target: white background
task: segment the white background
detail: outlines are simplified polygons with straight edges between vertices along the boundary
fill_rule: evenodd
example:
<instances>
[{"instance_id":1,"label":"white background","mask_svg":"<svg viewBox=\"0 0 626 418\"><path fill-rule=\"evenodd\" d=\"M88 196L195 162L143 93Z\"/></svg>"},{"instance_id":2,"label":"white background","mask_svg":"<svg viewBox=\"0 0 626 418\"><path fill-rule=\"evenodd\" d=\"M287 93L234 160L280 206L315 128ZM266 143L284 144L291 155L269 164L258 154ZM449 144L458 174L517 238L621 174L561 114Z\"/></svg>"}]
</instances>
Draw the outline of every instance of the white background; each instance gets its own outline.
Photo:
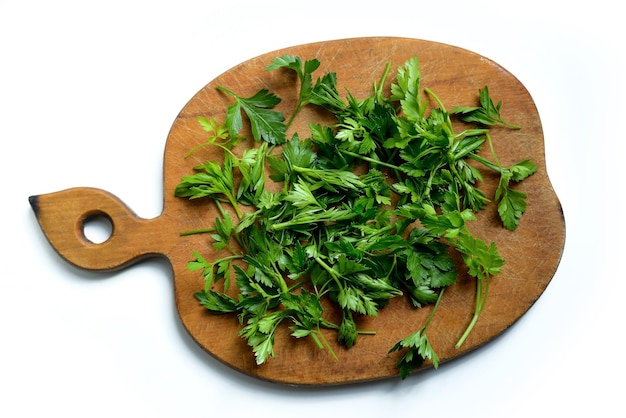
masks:
<instances>
[{"instance_id":1,"label":"white background","mask_svg":"<svg viewBox=\"0 0 626 418\"><path fill-rule=\"evenodd\" d=\"M626 75L623 13L610 0L554 2L545 1L400 1L389 2L289 1L140 1L0 0L0 186L1 199L0 234L0 416L127 417L211 416L216 413L258 417L390 416L481 417L569 416L574 413L605 417L624 416L623 392L626 366L622 336L625 330L624 217L624 79ZM542 298L516 325L493 343L461 360L407 379L320 389L286 387L248 378L218 363L192 343L176 317L170 271L166 263L152 260L113 274L95 274L73 268L59 258L44 238L28 203L28 196L79 186L99 187L115 193L142 217L156 217L162 209L162 155L169 127L188 100L214 77L249 58L287 46L330 39L380 35L419 38L457 45L491 58L517 76L533 96L543 121L549 175L564 208L568 239L559 269Z\"/></svg>"}]
</instances>

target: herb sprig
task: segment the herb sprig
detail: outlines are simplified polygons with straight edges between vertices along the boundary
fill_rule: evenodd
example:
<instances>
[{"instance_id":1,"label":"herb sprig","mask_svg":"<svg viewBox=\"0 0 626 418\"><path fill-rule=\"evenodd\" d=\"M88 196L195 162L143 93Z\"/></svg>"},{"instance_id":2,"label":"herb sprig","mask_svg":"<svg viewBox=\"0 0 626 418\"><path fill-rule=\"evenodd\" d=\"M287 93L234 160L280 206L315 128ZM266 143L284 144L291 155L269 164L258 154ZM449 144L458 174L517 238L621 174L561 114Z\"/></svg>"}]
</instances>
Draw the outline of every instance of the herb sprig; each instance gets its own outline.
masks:
<instances>
[{"instance_id":1,"label":"herb sprig","mask_svg":"<svg viewBox=\"0 0 626 418\"><path fill-rule=\"evenodd\" d=\"M515 231L527 206L527 195L511 186L533 174L538 169L532 161L525 159L509 167L502 167L495 154L489 129L493 124L518 129L500 117L501 101L495 106L486 87L479 91L479 106L446 108L433 91L422 87L418 57L412 58L398 69L387 96L383 89L392 64L388 64L368 97L359 100L349 92L344 100L338 92L336 73L327 73L313 82L312 74L321 65L317 59L304 60L296 56L286 55L273 59L266 70L294 71L299 82L297 102L289 120L273 108L282 100L264 88L247 99L220 85L218 90L233 97L235 103L227 108L223 124L201 117L197 119L210 138L196 148L215 145L224 151L222 163L209 161L195 168L196 173L183 177L174 195L190 199L207 198L216 203L219 215L213 227L182 234L209 232L215 249L228 254L208 261L198 250L187 268L201 273L205 287L194 295L210 313L236 315L241 325L239 335L249 343L259 366L274 356L274 339L284 323L294 338L311 338L316 346L336 356L322 330L334 330L338 343L350 349L361 335L374 332L357 328L357 316L377 316L391 299L405 294L416 308L434 304L427 322L392 347L389 352L404 351L397 365L403 379L429 359L436 368L440 361L426 334L446 289L455 283L458 273L448 249L459 251L469 275L477 280L474 316L455 346L460 347L473 329L486 303L490 282L505 264L494 243L488 243L472 235L468 226L488 203L496 200L503 227ZM300 110L310 105L327 109L337 120L333 125L309 124L309 133L304 137L297 133L287 140L286 131ZM470 159L501 175L494 197L490 198L479 188L482 175ZM243 125L242 112L248 116L255 147L239 150ZM341 314L334 318L325 317L324 298L336 305ZM453 116L468 124L467 129L457 133L452 124ZM268 179L282 185L278 192L265 186ZM479 153L485 144L489 145L490 159ZM223 205L228 203L237 219L233 219Z\"/></svg>"}]
</instances>

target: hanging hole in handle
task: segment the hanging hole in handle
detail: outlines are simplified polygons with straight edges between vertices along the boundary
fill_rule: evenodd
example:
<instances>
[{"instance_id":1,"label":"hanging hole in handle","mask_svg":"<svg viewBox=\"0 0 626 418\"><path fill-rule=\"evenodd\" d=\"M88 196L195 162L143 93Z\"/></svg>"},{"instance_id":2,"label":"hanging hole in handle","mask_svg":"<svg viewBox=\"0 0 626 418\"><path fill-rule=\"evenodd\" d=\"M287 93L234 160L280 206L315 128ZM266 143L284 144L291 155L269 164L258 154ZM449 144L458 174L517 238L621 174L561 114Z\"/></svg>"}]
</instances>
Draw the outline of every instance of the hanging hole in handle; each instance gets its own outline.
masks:
<instances>
[{"instance_id":1,"label":"hanging hole in handle","mask_svg":"<svg viewBox=\"0 0 626 418\"><path fill-rule=\"evenodd\" d=\"M81 230L84 238L89 242L95 244L101 244L107 241L113 235L113 223L110 217L106 213L100 212L88 214L82 221Z\"/></svg>"}]
</instances>

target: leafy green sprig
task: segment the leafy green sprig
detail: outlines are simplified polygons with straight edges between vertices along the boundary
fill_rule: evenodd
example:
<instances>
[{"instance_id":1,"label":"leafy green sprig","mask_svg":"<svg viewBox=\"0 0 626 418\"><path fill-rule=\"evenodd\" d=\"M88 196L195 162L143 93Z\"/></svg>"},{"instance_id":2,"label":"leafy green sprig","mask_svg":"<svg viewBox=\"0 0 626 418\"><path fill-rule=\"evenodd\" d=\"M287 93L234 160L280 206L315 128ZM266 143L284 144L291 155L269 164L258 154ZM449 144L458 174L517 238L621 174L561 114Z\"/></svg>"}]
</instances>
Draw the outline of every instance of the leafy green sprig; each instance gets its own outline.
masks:
<instances>
[{"instance_id":1,"label":"leafy green sprig","mask_svg":"<svg viewBox=\"0 0 626 418\"><path fill-rule=\"evenodd\" d=\"M414 370L421 367L424 363L425 359L431 359L434 368L438 368L439 362L439 358L432 346L427 336L426 331L431 322L445 291L442 290L436 300L436 302L425 324L420 328L406 337L397 342L389 351L389 353L401 350L405 352L397 362L397 366L399 370L400 376L404 380Z\"/></svg>"},{"instance_id":2,"label":"leafy green sprig","mask_svg":"<svg viewBox=\"0 0 626 418\"><path fill-rule=\"evenodd\" d=\"M521 129L520 125L515 125L504 121L500 113L500 109L502 105L502 101L499 101L498 104L494 104L489 94L488 88L486 85L483 90L479 89L479 96L480 106L474 107L470 107L458 106L453 109L451 113L458 114L460 119L466 122L474 122L488 126L493 125L502 125L509 128L516 129Z\"/></svg>"},{"instance_id":3,"label":"leafy green sprig","mask_svg":"<svg viewBox=\"0 0 626 418\"><path fill-rule=\"evenodd\" d=\"M504 226L514 231L526 207L526 195L510 186L535 173L537 167L528 159L508 167L501 166L494 151L488 126L499 124L515 128L500 118L501 102L494 106L487 89L479 90L480 107L471 108L456 107L449 113L434 92L422 86L418 58L409 59L398 71L387 97L382 90L391 68L389 63L369 96L361 100L348 93L345 101L338 92L336 73L327 73L313 83L312 73L320 66L319 60L286 55L273 59L267 70L295 71L299 83L297 103L288 122L273 108L281 99L264 89L246 99L221 86L217 89L233 97L235 103L227 108L224 124L198 119L210 138L200 146L215 145L224 151L223 163L208 162L195 168L197 173L184 177L175 191L176 196L192 199L209 198L216 203L219 215L214 227L184 233L210 232L215 250L229 253L209 261L196 251L187 268L201 272L205 286L195 297L212 314L236 314L242 326L239 334L250 345L259 365L274 356L274 337L282 325L290 328L294 338L311 338L316 346L336 356L321 330L335 330L338 343L350 349L361 335L373 333L357 329L356 316L376 316L389 300L405 294L416 308L433 304L429 318L422 327L393 346L390 351L405 351L397 364L403 379L429 359L436 368L440 361L426 334L447 287L455 283L458 272L449 252L450 246L460 253L470 276L476 279L476 300L473 318L457 342L459 348L471 332L485 306L491 278L499 273L504 262L494 243L488 244L472 235L467 226L491 200L479 188L481 173L469 160L477 162L501 175L494 199ZM328 109L338 120L331 126L310 123L310 136L302 138L296 133L288 141L284 134L296 115L308 104ZM256 147L237 152L244 112L248 117ZM341 314L327 319L322 302L324 297L337 306ZM477 125L456 133L452 123L453 115ZM283 185L276 193L265 187L266 178ZM491 159L484 158L480 152L485 142L491 149ZM238 221L232 219L221 203L231 205ZM232 271L237 287L231 291Z\"/></svg>"},{"instance_id":4,"label":"leafy green sprig","mask_svg":"<svg viewBox=\"0 0 626 418\"><path fill-rule=\"evenodd\" d=\"M249 119L254 140L259 141L263 140L272 144L280 144L285 142L285 136L286 128L283 114L272 109L282 100L264 88L251 97L247 98L241 97L225 87L218 86L218 90L230 95L235 99L235 103L227 108L226 125L231 137L237 137L243 126L242 110L247 115Z\"/></svg>"},{"instance_id":5,"label":"leafy green sprig","mask_svg":"<svg viewBox=\"0 0 626 418\"><path fill-rule=\"evenodd\" d=\"M287 129L289 127L301 109L308 105L312 99L313 88L312 81L312 74L320 65L319 60L315 59L307 60L303 62L300 57L291 55L283 55L272 60L271 64L266 67L267 71L277 70L281 68L291 69L295 72L300 82L298 100L295 108L290 119L286 124Z\"/></svg>"}]
</instances>

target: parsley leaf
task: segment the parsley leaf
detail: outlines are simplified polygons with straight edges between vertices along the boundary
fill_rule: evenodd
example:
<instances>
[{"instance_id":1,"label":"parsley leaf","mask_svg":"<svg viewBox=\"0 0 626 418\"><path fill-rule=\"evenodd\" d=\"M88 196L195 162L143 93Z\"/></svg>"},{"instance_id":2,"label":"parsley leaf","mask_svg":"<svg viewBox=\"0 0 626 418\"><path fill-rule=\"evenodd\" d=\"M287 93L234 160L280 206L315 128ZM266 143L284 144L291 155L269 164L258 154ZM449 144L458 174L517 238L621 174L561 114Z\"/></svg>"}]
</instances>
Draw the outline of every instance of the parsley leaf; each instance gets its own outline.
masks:
<instances>
[{"instance_id":1,"label":"parsley leaf","mask_svg":"<svg viewBox=\"0 0 626 418\"><path fill-rule=\"evenodd\" d=\"M234 160L230 153L226 153L222 167L217 162L209 161L202 165L194 167L198 172L192 175L184 176L179 184L175 188L174 195L178 197L185 197L191 199L198 199L206 197L211 197L218 199L223 196L230 202L237 215L242 216L238 206L235 191L234 166Z\"/></svg>"},{"instance_id":2,"label":"parsley leaf","mask_svg":"<svg viewBox=\"0 0 626 418\"><path fill-rule=\"evenodd\" d=\"M437 369L439 365L439 358L432 346L427 336L426 331L432 321L442 299L444 291L442 290L437 298L431 313L423 326L419 329L396 343L389 351L391 353L401 350L405 351L404 355L397 361L397 366L399 370L400 376L403 379L407 378L412 371L421 367L427 359L431 360L434 368Z\"/></svg>"},{"instance_id":3,"label":"parsley leaf","mask_svg":"<svg viewBox=\"0 0 626 418\"><path fill-rule=\"evenodd\" d=\"M439 357L433 349L424 330L420 329L396 343L390 350L389 354L402 349L406 349L404 354L397 363L402 380L407 378L412 371L421 367L426 359L430 359L433 363L433 367L438 368L439 362Z\"/></svg>"},{"instance_id":4,"label":"parsley leaf","mask_svg":"<svg viewBox=\"0 0 626 418\"><path fill-rule=\"evenodd\" d=\"M197 120L202 129L209 134L206 142L191 149L184 157L188 157L201 148L212 145L216 145L226 149L230 149L238 143L239 138L235 137L231 138L227 127L223 124L218 124L214 117L209 119L198 115ZM220 142L221 140L225 142Z\"/></svg>"},{"instance_id":5,"label":"parsley leaf","mask_svg":"<svg viewBox=\"0 0 626 418\"><path fill-rule=\"evenodd\" d=\"M300 82L299 94L295 110L294 110L290 119L287 123L287 127L291 125L292 122L303 107L304 108L311 100L311 96L313 91L312 80L312 74L320 65L319 60L315 59L307 60L303 63L301 57L290 55L283 55L272 60L272 63L265 68L269 71L284 68L293 70L297 75Z\"/></svg>"},{"instance_id":6,"label":"parsley leaf","mask_svg":"<svg viewBox=\"0 0 626 418\"><path fill-rule=\"evenodd\" d=\"M237 313L237 305L236 301L225 294L216 292L212 290L207 291L205 290L195 294L195 297L199 300L200 304L210 312L214 314L222 314Z\"/></svg>"},{"instance_id":7,"label":"parsley leaf","mask_svg":"<svg viewBox=\"0 0 626 418\"><path fill-rule=\"evenodd\" d=\"M522 191L511 189L509 186L511 181L518 182L523 180L537 171L536 165L531 160L524 160L502 171L501 178L495 194L495 199L498 200L498 213L506 229L515 230L519 224L519 221L527 207L527 195Z\"/></svg>"},{"instance_id":8,"label":"parsley leaf","mask_svg":"<svg viewBox=\"0 0 626 418\"><path fill-rule=\"evenodd\" d=\"M450 112L459 115L460 119L466 122L474 122L485 125L502 125L514 129L520 129L521 127L517 125L511 124L503 120L500 114L500 109L502 105L502 100L495 105L490 96L488 88L486 85L483 90L479 89L479 95L480 107L469 107L457 106Z\"/></svg>"},{"instance_id":9,"label":"parsley leaf","mask_svg":"<svg viewBox=\"0 0 626 418\"><path fill-rule=\"evenodd\" d=\"M500 199L498 203L498 213L505 227L510 230L515 230L519 224L519 220L524 212L526 211L527 205L526 199L527 195L523 192L506 187L502 187L499 191Z\"/></svg>"},{"instance_id":10,"label":"parsley leaf","mask_svg":"<svg viewBox=\"0 0 626 418\"><path fill-rule=\"evenodd\" d=\"M284 123L284 116L279 112L271 109L282 100L265 89L259 90L256 94L249 98L245 98L241 97L224 87L218 86L218 90L225 92L235 98L235 103L228 107L226 123L231 136L236 138L243 126L243 122L241 112L242 109L250 120L253 138L257 141L264 140L272 144L280 144L285 142L285 136L286 128Z\"/></svg>"},{"instance_id":11,"label":"parsley leaf","mask_svg":"<svg viewBox=\"0 0 626 418\"><path fill-rule=\"evenodd\" d=\"M419 58L413 57L405 63L404 67L399 67L396 82L391 84L391 100L395 100L399 101L403 112L409 120L416 121L421 121L424 117L426 109L426 102L421 100L421 73L419 65Z\"/></svg>"}]
</instances>

